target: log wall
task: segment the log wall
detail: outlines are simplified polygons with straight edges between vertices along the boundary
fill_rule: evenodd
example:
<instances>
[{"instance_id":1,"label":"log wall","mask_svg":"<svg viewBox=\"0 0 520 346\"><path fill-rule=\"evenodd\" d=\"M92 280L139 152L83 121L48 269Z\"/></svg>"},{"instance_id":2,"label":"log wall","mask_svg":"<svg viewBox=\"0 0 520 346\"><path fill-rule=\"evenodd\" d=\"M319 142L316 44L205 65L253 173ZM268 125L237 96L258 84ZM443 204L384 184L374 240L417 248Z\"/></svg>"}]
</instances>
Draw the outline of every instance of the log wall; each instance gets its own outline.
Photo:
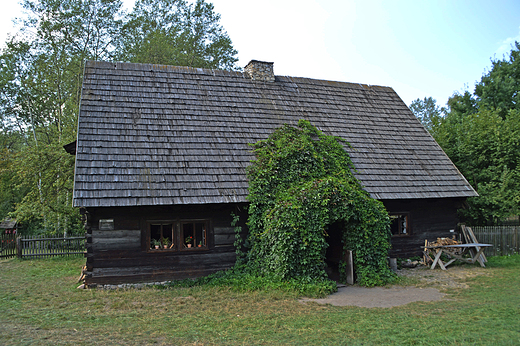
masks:
<instances>
[{"instance_id":1,"label":"log wall","mask_svg":"<svg viewBox=\"0 0 520 346\"><path fill-rule=\"evenodd\" d=\"M247 217L246 204L139 207L99 208L88 208L87 213L87 261L84 281L86 285L113 284L135 282L151 282L204 276L220 270L232 267L235 262L235 249L233 245L235 238L234 230L231 226L231 213L239 214L242 228L245 234ZM410 213L410 234L405 236L393 236L390 257L407 258L421 254L425 239L432 241L439 237L452 237L450 230L456 229L458 221L456 210L462 206L464 199L431 199L427 200L382 200L389 213ZM209 220L210 224L208 231L208 247L204 249L195 249L188 251L149 251L146 235L149 220L176 220L203 219ZM100 219L114 219L112 230L99 229Z\"/></svg>"},{"instance_id":2,"label":"log wall","mask_svg":"<svg viewBox=\"0 0 520 346\"><path fill-rule=\"evenodd\" d=\"M240 216L240 223L244 232L247 218L245 204L224 205L174 206L145 207L91 208L86 210L87 220L86 224L87 234L87 260L84 281L87 286L139 282L152 282L204 276L220 270L232 267L235 262L235 233L231 223L231 212ZM168 221L202 219L209 220L209 226L207 230L207 248L196 248L186 251L149 251L147 236L149 222L159 220ZM99 221L99 220L113 220L113 229L106 229Z\"/></svg>"},{"instance_id":3,"label":"log wall","mask_svg":"<svg viewBox=\"0 0 520 346\"><path fill-rule=\"evenodd\" d=\"M382 200L389 213L397 213L408 212L410 216L410 235L392 237L392 248L390 252L390 257L405 258L422 255L422 250L421 246L424 246L425 238L429 241L433 241L440 237L452 237L455 233L449 232L456 229L459 221L457 212L462 206L464 199L415 199L411 200Z\"/></svg>"}]
</instances>

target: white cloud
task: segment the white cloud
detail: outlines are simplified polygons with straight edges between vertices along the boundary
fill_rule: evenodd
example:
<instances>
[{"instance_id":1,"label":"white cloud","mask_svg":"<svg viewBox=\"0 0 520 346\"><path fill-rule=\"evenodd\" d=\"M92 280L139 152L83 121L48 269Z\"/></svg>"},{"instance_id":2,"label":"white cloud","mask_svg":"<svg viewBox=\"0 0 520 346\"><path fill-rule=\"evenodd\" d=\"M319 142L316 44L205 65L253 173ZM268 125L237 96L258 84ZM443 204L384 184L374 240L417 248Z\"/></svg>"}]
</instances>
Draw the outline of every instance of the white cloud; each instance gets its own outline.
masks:
<instances>
[{"instance_id":1,"label":"white cloud","mask_svg":"<svg viewBox=\"0 0 520 346\"><path fill-rule=\"evenodd\" d=\"M508 56L510 52L513 48L516 41L520 42L520 26L519 28L519 33L514 37L510 37L506 39L501 42L499 47L495 52L495 56L497 59L501 59L505 56Z\"/></svg>"},{"instance_id":2,"label":"white cloud","mask_svg":"<svg viewBox=\"0 0 520 346\"><path fill-rule=\"evenodd\" d=\"M4 45L9 36L15 35L18 30L18 26L14 25L12 20L16 17L22 17L23 13L22 9L19 3L14 1L10 1L2 5L3 7L0 13L0 48Z\"/></svg>"}]
</instances>

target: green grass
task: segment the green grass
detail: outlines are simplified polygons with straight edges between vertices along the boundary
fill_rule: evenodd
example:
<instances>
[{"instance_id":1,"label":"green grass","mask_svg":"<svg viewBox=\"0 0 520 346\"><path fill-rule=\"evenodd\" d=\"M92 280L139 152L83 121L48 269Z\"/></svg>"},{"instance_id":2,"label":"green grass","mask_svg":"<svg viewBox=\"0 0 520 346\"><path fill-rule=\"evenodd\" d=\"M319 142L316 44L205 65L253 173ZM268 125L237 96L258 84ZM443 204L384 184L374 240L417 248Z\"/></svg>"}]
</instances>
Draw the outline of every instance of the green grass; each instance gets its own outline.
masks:
<instances>
[{"instance_id":1,"label":"green grass","mask_svg":"<svg viewBox=\"0 0 520 346\"><path fill-rule=\"evenodd\" d=\"M0 345L331 345L520 345L520 255L504 258L491 258L487 270L489 274L467 279L470 288L448 292L448 297L439 302L418 302L394 308L378 308L338 307L299 302L296 293L275 290L247 292L238 292L229 288L204 287L158 289L154 288L106 291L100 290L76 290L76 282L85 259L0 260Z\"/></svg>"}]
</instances>

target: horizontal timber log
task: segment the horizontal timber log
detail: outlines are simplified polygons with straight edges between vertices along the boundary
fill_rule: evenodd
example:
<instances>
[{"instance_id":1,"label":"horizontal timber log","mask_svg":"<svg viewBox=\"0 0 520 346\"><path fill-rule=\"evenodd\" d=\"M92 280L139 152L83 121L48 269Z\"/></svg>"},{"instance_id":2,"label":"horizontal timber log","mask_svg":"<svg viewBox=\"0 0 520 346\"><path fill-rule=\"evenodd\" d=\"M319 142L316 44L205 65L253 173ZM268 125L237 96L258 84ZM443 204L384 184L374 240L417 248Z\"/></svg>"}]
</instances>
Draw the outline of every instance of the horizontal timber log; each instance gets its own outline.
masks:
<instances>
[{"instance_id":1,"label":"horizontal timber log","mask_svg":"<svg viewBox=\"0 0 520 346\"><path fill-rule=\"evenodd\" d=\"M235 233L234 228L232 227L214 227L214 232L215 234L230 235L234 235Z\"/></svg>"},{"instance_id":2,"label":"horizontal timber log","mask_svg":"<svg viewBox=\"0 0 520 346\"><path fill-rule=\"evenodd\" d=\"M185 268L216 264L220 263L227 266L231 266L235 263L236 255L233 253L222 253L220 254L213 254L210 256L187 256L165 257L161 258L155 257L142 258L138 259L133 258L115 259L106 259L102 260L94 257L92 264L97 268L120 267L120 268L152 266L165 267L187 267Z\"/></svg>"},{"instance_id":3,"label":"horizontal timber log","mask_svg":"<svg viewBox=\"0 0 520 346\"><path fill-rule=\"evenodd\" d=\"M141 231L137 230L111 230L109 231L93 231L91 243L94 251L111 250L125 249L135 251L141 250Z\"/></svg>"},{"instance_id":4,"label":"horizontal timber log","mask_svg":"<svg viewBox=\"0 0 520 346\"><path fill-rule=\"evenodd\" d=\"M159 258L181 256L190 256L197 255L203 253L207 254L230 253L235 253L235 249L234 246L220 246L215 248L207 249L201 249L195 248L191 250L177 251L155 251L151 252L143 251L137 251L125 249L94 251L95 252L91 255L97 259L126 258L138 258L157 257Z\"/></svg>"},{"instance_id":5,"label":"horizontal timber log","mask_svg":"<svg viewBox=\"0 0 520 346\"><path fill-rule=\"evenodd\" d=\"M226 269L224 266L223 268L219 268L196 270L189 270L173 272L163 272L142 274L114 276L92 277L85 278L85 283L87 286L92 285L117 284L164 281L175 280L180 280L188 278L194 278L206 276L221 270Z\"/></svg>"},{"instance_id":6,"label":"horizontal timber log","mask_svg":"<svg viewBox=\"0 0 520 346\"><path fill-rule=\"evenodd\" d=\"M106 230L102 231L92 231L92 237L95 239L102 238L106 239L117 238L140 238L141 234L141 230Z\"/></svg>"},{"instance_id":7,"label":"horizontal timber log","mask_svg":"<svg viewBox=\"0 0 520 346\"><path fill-rule=\"evenodd\" d=\"M233 245L233 244L235 240L235 235L233 234L215 234L214 239L215 244L216 246L225 245Z\"/></svg>"},{"instance_id":8,"label":"horizontal timber log","mask_svg":"<svg viewBox=\"0 0 520 346\"><path fill-rule=\"evenodd\" d=\"M111 276L119 276L155 274L159 273L174 274L179 272L192 271L198 271L206 269L210 269L229 268L221 263L209 263L204 265L185 267L187 266L147 266L131 267L123 268L119 267L101 268L93 268L92 273L92 277Z\"/></svg>"}]
</instances>

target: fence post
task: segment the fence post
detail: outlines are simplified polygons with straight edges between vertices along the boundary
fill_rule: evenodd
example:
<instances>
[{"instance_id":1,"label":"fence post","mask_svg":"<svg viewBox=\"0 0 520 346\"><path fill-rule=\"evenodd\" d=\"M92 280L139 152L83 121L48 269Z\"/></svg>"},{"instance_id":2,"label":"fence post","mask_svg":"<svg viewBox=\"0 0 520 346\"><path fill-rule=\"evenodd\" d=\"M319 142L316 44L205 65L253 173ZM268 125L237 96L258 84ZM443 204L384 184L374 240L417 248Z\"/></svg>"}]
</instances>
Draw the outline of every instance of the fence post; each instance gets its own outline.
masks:
<instances>
[{"instance_id":1,"label":"fence post","mask_svg":"<svg viewBox=\"0 0 520 346\"><path fill-rule=\"evenodd\" d=\"M518 236L518 230L519 226L515 227L515 237L516 253L519 254L520 252L520 246Z\"/></svg>"},{"instance_id":2,"label":"fence post","mask_svg":"<svg viewBox=\"0 0 520 346\"><path fill-rule=\"evenodd\" d=\"M21 237L19 236L17 237L16 238L16 246L17 256L20 260L22 258L22 254L21 241Z\"/></svg>"},{"instance_id":3,"label":"fence post","mask_svg":"<svg viewBox=\"0 0 520 346\"><path fill-rule=\"evenodd\" d=\"M502 256L506 255L506 250L505 241L503 233L503 227L500 227L500 247L501 251L500 255Z\"/></svg>"}]
</instances>

